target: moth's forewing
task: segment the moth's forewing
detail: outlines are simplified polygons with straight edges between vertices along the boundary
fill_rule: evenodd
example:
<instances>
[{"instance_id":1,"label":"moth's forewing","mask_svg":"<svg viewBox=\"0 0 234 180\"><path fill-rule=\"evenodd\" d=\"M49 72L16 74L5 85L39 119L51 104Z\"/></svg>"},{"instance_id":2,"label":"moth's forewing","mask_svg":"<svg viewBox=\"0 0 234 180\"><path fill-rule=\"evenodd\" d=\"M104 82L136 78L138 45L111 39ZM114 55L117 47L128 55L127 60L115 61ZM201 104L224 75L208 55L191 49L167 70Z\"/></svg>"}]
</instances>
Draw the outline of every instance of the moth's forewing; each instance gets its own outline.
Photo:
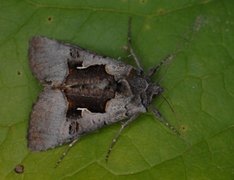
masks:
<instances>
[{"instance_id":1,"label":"moth's forewing","mask_svg":"<svg viewBox=\"0 0 234 180\"><path fill-rule=\"evenodd\" d=\"M28 139L28 145L31 150L37 151L41 151L46 150L67 142L70 141L71 136L69 134L69 122L66 121L67 103L66 99L63 94L60 90L53 90L45 88L41 93L38 98L38 100L34 106L31 114L31 118L29 126Z\"/></svg>"},{"instance_id":2,"label":"moth's forewing","mask_svg":"<svg viewBox=\"0 0 234 180\"><path fill-rule=\"evenodd\" d=\"M69 59L69 46L59 43L56 41L43 37L36 37L32 38L29 44L29 61L31 69L34 74L39 81L44 84L47 83L52 83L56 85L62 83L68 73L67 62L68 57Z\"/></svg>"}]
</instances>

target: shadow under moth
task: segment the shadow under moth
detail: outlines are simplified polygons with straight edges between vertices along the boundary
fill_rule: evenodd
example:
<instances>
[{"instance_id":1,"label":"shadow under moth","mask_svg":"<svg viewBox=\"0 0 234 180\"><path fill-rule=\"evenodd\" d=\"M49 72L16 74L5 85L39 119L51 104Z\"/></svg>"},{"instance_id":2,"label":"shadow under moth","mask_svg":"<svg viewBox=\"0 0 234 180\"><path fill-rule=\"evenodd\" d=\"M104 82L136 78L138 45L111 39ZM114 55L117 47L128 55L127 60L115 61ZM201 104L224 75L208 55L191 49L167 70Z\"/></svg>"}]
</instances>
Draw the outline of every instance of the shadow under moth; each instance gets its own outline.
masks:
<instances>
[{"instance_id":1,"label":"shadow under moth","mask_svg":"<svg viewBox=\"0 0 234 180\"><path fill-rule=\"evenodd\" d=\"M33 151L43 151L49 149L68 143L72 146L80 137L103 127L117 122L121 122L121 127L113 139L106 156L106 161L112 149L124 128L135 119L141 113L147 112L150 104L153 98L160 95L164 89L158 84L151 81L151 77L159 68L165 60L157 66L153 68L147 73L142 70L140 63L131 45L130 31L129 29L128 45L128 49L136 63L137 67L134 67L123 62L109 57L105 57L77 46L40 36L33 37L30 41L29 46L29 61L31 69L34 75L40 82L43 86L43 90L40 94L37 101L34 105L31 113L28 134L28 147ZM175 132L177 131L166 122L162 118L157 110L153 109L154 114L158 116L165 124ZM170 55L166 60L173 58ZM65 151L61 159L66 155Z\"/></svg>"}]
</instances>

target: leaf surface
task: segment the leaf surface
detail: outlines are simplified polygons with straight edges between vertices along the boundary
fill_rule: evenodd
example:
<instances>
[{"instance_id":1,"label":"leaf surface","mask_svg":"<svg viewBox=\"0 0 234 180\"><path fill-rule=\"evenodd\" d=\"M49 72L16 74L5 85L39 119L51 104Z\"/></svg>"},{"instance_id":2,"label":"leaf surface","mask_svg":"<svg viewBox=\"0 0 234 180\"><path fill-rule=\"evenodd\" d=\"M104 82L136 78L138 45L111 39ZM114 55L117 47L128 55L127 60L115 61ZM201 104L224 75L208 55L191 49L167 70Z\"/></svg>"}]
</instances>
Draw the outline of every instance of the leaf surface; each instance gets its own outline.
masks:
<instances>
[{"instance_id":1,"label":"leaf surface","mask_svg":"<svg viewBox=\"0 0 234 180\"><path fill-rule=\"evenodd\" d=\"M234 60L234 20L234 4L228 0L192 0L167 1L139 0L130 1L124 0L105 0L101 1L93 0L80 1L70 0L66 1L48 0L26 0L22 1L12 0L6 1L0 0L0 94L1 98L0 117L0 177L6 179L131 179L234 179L234 110ZM31 108L42 88L30 71L27 54L29 40L32 36L41 35L75 44L103 55L121 59L129 64L133 63L124 49L127 43L128 19L131 15L132 19L132 36L133 46L138 55L145 70L156 65L167 55L179 50L174 59L167 65L163 66L153 79L160 82L161 86L165 89L164 95L172 106L174 113L162 97L157 98L153 103L160 111L165 118L181 132L181 136L174 135L169 129L165 127L150 114L141 115L124 131L112 152L108 163L105 162L105 155L111 140L120 127L118 124L107 127L84 137L72 148L59 167L53 168L56 162L64 151L66 146L40 153L30 152L27 148L27 130ZM20 163L24 166L24 173L18 175L13 169Z\"/></svg>"}]
</instances>

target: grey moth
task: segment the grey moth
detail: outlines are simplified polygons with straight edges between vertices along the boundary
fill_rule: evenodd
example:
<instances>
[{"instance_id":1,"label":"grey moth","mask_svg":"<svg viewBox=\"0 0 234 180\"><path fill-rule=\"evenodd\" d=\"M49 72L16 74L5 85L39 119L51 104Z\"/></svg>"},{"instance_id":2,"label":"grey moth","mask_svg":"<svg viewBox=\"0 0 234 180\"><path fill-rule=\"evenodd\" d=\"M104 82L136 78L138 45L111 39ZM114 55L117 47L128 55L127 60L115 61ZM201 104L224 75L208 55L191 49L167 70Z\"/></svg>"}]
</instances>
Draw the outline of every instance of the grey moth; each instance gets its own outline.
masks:
<instances>
[{"instance_id":1,"label":"grey moth","mask_svg":"<svg viewBox=\"0 0 234 180\"><path fill-rule=\"evenodd\" d=\"M160 95L164 90L161 86L151 81L151 77L158 69L162 62L146 74L142 69L139 61L131 45L131 40L129 35L128 41L129 51L138 66L134 67L119 60L108 57L105 57L77 46L40 36L36 36L31 39L29 43L29 64L34 75L43 86L43 90L40 94L37 101L34 105L31 113L28 134L28 147L33 151L44 151L65 144L70 143L71 147L80 137L103 127L117 122L121 122L121 127L112 141L105 159L107 159L116 141L124 128L136 118L139 114L147 112L150 104L153 98ZM158 111L154 109L155 114L160 116Z\"/></svg>"}]
</instances>

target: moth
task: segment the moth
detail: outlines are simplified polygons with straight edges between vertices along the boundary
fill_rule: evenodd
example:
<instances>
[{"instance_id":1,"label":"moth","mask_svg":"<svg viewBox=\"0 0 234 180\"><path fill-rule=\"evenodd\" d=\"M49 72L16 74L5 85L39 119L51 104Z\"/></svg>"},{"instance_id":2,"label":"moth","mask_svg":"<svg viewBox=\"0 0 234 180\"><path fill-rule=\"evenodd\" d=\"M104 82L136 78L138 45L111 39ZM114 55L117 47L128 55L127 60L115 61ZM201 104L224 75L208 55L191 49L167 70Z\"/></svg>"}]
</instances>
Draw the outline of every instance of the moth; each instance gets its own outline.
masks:
<instances>
[{"instance_id":1,"label":"moth","mask_svg":"<svg viewBox=\"0 0 234 180\"><path fill-rule=\"evenodd\" d=\"M150 80L152 75L158 70L162 62L147 73L142 70L140 63L131 45L130 31L129 29L128 44L128 48L130 53L138 66L134 67L119 60L99 55L75 45L66 43L40 36L33 37L29 43L29 64L34 75L43 86L43 90L40 94L37 101L34 105L31 113L28 134L28 147L33 151L43 151L69 143L71 147L80 137L103 127L114 123L121 122L121 127L112 141L106 157L107 160L116 141L125 127L137 118L139 114L147 112L148 108L154 97L158 96L163 92L163 88L158 84ZM154 109L155 115L160 115L158 111Z\"/></svg>"}]
</instances>

